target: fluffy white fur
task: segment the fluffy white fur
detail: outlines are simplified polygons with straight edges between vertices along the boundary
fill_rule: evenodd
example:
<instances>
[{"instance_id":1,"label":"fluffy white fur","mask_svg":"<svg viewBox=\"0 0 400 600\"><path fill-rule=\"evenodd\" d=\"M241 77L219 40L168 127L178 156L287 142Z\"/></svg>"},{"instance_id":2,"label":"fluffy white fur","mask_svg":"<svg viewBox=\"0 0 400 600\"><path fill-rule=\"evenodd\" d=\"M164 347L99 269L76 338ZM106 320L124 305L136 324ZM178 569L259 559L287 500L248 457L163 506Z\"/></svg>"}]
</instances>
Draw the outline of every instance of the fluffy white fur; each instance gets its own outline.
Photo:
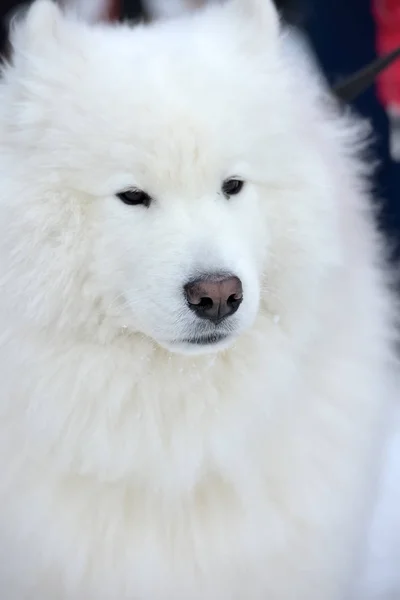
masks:
<instances>
[{"instance_id":1,"label":"fluffy white fur","mask_svg":"<svg viewBox=\"0 0 400 600\"><path fill-rule=\"evenodd\" d=\"M359 583L388 416L393 400L393 305L381 259L361 162L357 157L358 134L330 102L312 75L281 35L272 4L263 0L233 0L181 19L146 27L87 25L63 14L48 0L37 0L12 32L14 53L0 83L0 354L1 376L0 433L0 596L6 600L344 600ZM187 307L181 287L195 274L227 270L243 279L244 302L227 326L229 337L218 346L192 346L181 341L206 330ZM150 207L124 205L115 194L132 186L146 190L155 200ZM234 175L247 181L241 194L228 200L220 191L223 180Z\"/></svg>"}]
</instances>

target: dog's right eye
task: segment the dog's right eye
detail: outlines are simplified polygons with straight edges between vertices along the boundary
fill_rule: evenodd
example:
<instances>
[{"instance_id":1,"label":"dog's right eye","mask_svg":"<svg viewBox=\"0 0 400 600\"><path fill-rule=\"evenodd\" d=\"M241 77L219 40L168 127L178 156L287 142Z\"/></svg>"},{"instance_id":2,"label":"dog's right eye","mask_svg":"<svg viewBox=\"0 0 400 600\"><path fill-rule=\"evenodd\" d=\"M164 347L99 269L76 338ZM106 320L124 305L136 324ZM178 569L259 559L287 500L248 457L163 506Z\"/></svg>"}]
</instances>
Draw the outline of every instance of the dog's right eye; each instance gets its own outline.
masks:
<instances>
[{"instance_id":1,"label":"dog's right eye","mask_svg":"<svg viewBox=\"0 0 400 600\"><path fill-rule=\"evenodd\" d=\"M141 190L137 189L130 189L119 193L116 195L124 204L132 206L137 206L141 205L147 208L150 206L152 199L147 193Z\"/></svg>"}]
</instances>

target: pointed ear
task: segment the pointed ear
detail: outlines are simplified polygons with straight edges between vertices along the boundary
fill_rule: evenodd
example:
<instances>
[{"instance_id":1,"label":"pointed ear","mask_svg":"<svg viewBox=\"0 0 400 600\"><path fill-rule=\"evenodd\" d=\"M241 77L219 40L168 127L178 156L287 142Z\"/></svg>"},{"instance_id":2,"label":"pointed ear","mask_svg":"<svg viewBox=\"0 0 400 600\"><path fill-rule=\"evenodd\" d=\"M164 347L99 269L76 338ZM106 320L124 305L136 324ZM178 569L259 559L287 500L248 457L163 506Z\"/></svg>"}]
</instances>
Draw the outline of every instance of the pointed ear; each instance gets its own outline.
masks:
<instances>
[{"instance_id":1,"label":"pointed ear","mask_svg":"<svg viewBox=\"0 0 400 600\"><path fill-rule=\"evenodd\" d=\"M253 29L254 33L262 36L266 40L266 36L276 38L279 33L279 20L278 13L272 0L231 0L232 8L241 20L244 26L247 25Z\"/></svg>"},{"instance_id":2,"label":"pointed ear","mask_svg":"<svg viewBox=\"0 0 400 600\"><path fill-rule=\"evenodd\" d=\"M35 51L48 46L49 42L58 40L62 27L64 18L61 9L51 0L35 0L29 7L18 11L14 15L10 23L10 39L13 50L18 53L19 51L25 53L30 52L34 53Z\"/></svg>"}]
</instances>

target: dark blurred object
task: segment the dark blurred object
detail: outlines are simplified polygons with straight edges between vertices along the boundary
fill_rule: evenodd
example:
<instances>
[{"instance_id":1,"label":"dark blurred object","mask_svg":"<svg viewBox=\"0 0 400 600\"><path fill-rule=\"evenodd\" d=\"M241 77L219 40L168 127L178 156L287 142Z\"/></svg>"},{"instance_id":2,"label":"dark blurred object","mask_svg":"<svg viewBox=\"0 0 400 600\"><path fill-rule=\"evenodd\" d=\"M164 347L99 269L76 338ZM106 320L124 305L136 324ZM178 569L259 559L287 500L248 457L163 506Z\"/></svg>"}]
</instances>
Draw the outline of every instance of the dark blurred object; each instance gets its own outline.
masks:
<instances>
[{"instance_id":1,"label":"dark blurred object","mask_svg":"<svg viewBox=\"0 0 400 600\"><path fill-rule=\"evenodd\" d=\"M0 0L0 55L3 56L6 52L7 48L8 32L8 18L14 9L15 10L20 3L20 0L17 2L14 0Z\"/></svg>"},{"instance_id":2,"label":"dark blurred object","mask_svg":"<svg viewBox=\"0 0 400 600\"><path fill-rule=\"evenodd\" d=\"M307 0L273 0L279 12L287 23L298 25L304 22L307 14Z\"/></svg>"},{"instance_id":3,"label":"dark blurred object","mask_svg":"<svg viewBox=\"0 0 400 600\"><path fill-rule=\"evenodd\" d=\"M121 8L120 17L126 19L132 20L136 20L145 16L146 12L141 1L139 0L121 0Z\"/></svg>"},{"instance_id":4,"label":"dark blurred object","mask_svg":"<svg viewBox=\"0 0 400 600\"><path fill-rule=\"evenodd\" d=\"M334 94L343 102L349 103L354 101L371 86L375 84L383 73L397 62L400 56L400 48L397 48L387 54L378 58L355 74L352 75L333 87Z\"/></svg>"}]
</instances>

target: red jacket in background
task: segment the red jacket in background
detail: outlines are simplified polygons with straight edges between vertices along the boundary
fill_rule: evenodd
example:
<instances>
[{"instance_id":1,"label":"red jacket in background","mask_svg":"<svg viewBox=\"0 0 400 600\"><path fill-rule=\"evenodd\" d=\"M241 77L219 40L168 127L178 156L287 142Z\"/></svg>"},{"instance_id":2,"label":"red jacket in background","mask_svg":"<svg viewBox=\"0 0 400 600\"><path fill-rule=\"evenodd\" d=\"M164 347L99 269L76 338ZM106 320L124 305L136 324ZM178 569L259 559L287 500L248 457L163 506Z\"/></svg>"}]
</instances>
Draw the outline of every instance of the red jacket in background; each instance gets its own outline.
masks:
<instances>
[{"instance_id":1,"label":"red jacket in background","mask_svg":"<svg viewBox=\"0 0 400 600\"><path fill-rule=\"evenodd\" d=\"M372 0L372 9L376 24L376 45L378 55L383 55L395 49L400 46L400 0ZM378 91L379 97L386 108L390 108L400 112L400 58L390 67L381 74L378 79Z\"/></svg>"}]
</instances>

